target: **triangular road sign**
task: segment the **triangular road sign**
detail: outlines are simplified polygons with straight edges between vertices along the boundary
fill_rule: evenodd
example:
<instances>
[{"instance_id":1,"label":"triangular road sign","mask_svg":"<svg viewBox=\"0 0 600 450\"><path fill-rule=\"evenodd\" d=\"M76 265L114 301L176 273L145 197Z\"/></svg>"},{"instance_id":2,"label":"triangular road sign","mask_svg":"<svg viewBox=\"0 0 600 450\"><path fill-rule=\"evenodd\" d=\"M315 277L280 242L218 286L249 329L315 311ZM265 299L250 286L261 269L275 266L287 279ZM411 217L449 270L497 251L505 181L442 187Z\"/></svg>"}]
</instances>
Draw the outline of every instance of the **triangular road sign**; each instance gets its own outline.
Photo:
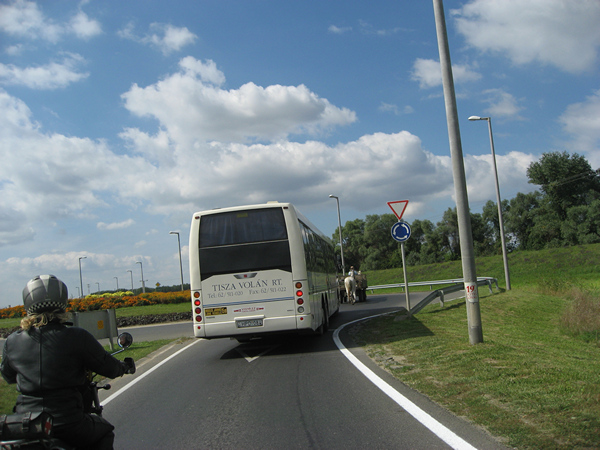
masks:
<instances>
[{"instance_id":1,"label":"triangular road sign","mask_svg":"<svg viewBox=\"0 0 600 450\"><path fill-rule=\"evenodd\" d=\"M407 200L401 200L403 201L399 201L387 202L388 205L392 210L398 219L400 221L409 201Z\"/></svg>"}]
</instances>

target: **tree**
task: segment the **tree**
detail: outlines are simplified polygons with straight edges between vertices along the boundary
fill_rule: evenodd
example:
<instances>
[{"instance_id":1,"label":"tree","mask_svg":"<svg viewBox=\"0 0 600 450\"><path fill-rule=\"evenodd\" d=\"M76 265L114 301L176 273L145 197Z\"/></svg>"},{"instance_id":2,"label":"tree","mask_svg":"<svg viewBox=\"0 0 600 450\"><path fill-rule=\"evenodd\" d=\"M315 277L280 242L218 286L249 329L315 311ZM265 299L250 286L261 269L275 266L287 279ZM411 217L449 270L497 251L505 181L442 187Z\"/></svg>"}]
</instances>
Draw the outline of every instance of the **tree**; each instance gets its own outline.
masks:
<instances>
[{"instance_id":1,"label":"tree","mask_svg":"<svg viewBox=\"0 0 600 450\"><path fill-rule=\"evenodd\" d=\"M422 220L416 219L410 224L411 228L411 236L405 243L406 261L407 265L415 265L424 264L422 261L426 259L428 244L427 236L431 234L435 228L433 223L428 220Z\"/></svg>"},{"instance_id":2,"label":"tree","mask_svg":"<svg viewBox=\"0 0 600 450\"><path fill-rule=\"evenodd\" d=\"M600 243L600 200L593 200L591 206L575 206L568 209L567 214L567 219L562 222L561 231L563 238L564 245L574 245Z\"/></svg>"},{"instance_id":3,"label":"tree","mask_svg":"<svg viewBox=\"0 0 600 450\"><path fill-rule=\"evenodd\" d=\"M505 231L507 235L507 247L519 248L523 250L532 249L531 234L537 216L540 215L540 206L543 202L542 195L538 190L528 194L518 193L515 198L510 200L506 215L504 215L505 221Z\"/></svg>"},{"instance_id":4,"label":"tree","mask_svg":"<svg viewBox=\"0 0 600 450\"><path fill-rule=\"evenodd\" d=\"M347 267L344 269L347 270L352 265L358 268L361 267L365 251L364 238L365 222L361 219L354 219L356 220L346 222L342 228L342 233L344 257L344 261ZM337 228L333 236L334 243L339 240L339 233Z\"/></svg>"},{"instance_id":5,"label":"tree","mask_svg":"<svg viewBox=\"0 0 600 450\"><path fill-rule=\"evenodd\" d=\"M489 199L484 206L482 214L482 218L484 222L485 229L483 239L485 239L485 247L490 247L484 249L482 254L489 255L502 253L502 242L500 234L500 228L497 204ZM503 219L507 216L510 205L508 200L505 199L501 202ZM505 239L507 232L505 223L505 225ZM507 244L507 249L511 247Z\"/></svg>"},{"instance_id":6,"label":"tree","mask_svg":"<svg viewBox=\"0 0 600 450\"><path fill-rule=\"evenodd\" d=\"M457 208L449 208L445 211L441 221L437 223L436 234L438 234L437 239L441 245L440 254L446 260L456 260L460 259L460 247L458 223Z\"/></svg>"},{"instance_id":7,"label":"tree","mask_svg":"<svg viewBox=\"0 0 600 450\"><path fill-rule=\"evenodd\" d=\"M595 198L600 198L600 174L592 169L586 158L575 153L571 155L566 152L558 152L544 153L539 161L531 163L527 171L529 183L540 185L542 192L547 196L550 207L557 214L559 219L566 219L568 209L573 206L588 205Z\"/></svg>"}]
</instances>

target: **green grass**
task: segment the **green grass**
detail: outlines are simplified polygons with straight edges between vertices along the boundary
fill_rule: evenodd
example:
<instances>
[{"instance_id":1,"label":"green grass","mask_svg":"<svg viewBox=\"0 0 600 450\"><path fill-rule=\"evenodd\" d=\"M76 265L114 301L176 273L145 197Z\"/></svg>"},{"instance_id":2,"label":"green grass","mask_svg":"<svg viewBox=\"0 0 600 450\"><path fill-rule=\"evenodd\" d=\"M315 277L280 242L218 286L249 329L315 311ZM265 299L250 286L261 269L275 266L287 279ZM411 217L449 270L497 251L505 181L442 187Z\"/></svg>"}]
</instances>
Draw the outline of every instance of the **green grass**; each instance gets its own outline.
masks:
<instances>
[{"instance_id":1,"label":"green grass","mask_svg":"<svg viewBox=\"0 0 600 450\"><path fill-rule=\"evenodd\" d=\"M480 288L480 304L484 344L469 345L466 307L464 300L447 303L445 307L431 305L412 318L397 314L374 319L356 326L352 331L356 340L375 361L399 379L456 414L484 427L511 447L522 449L551 449L600 448L600 244L570 248L512 254L509 259L512 290L490 295L487 288ZM413 276L422 275L422 280L456 277L461 266L459 262L413 268ZM501 257L479 259L477 275L497 277L501 286L504 279ZM375 276L369 276L370 285L377 282ZM439 276L432 278L434 269Z\"/></svg>"},{"instance_id":2,"label":"green grass","mask_svg":"<svg viewBox=\"0 0 600 450\"><path fill-rule=\"evenodd\" d=\"M115 310L117 318L120 317L129 317L147 315L152 315L169 313L188 312L192 311L190 302L183 302L185 303L167 304L162 304L121 308Z\"/></svg>"},{"instance_id":3,"label":"green grass","mask_svg":"<svg viewBox=\"0 0 600 450\"><path fill-rule=\"evenodd\" d=\"M600 244L560 248L538 251L511 252L508 257L511 287L534 286L546 283L559 282L565 284L572 284L577 283L592 288L600 288ZM409 282L462 278L462 261L452 261L436 264L407 267L407 277ZM476 270L477 276L488 276L497 278L500 287L505 288L505 281L502 257L498 256L476 258ZM402 268L376 271L365 271L370 286L404 282Z\"/></svg>"}]
</instances>

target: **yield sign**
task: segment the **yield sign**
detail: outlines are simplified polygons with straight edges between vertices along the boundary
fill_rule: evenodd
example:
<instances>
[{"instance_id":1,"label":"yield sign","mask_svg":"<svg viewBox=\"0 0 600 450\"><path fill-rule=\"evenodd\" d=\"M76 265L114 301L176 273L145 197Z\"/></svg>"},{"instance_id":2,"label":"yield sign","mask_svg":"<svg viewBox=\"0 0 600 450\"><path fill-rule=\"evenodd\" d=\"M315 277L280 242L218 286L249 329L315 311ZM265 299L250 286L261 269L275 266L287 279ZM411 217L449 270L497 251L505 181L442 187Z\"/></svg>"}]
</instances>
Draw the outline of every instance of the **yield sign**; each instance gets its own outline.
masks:
<instances>
[{"instance_id":1,"label":"yield sign","mask_svg":"<svg viewBox=\"0 0 600 450\"><path fill-rule=\"evenodd\" d=\"M401 200L403 201L399 201L387 202L388 205L392 210L398 219L400 221L409 201L407 200Z\"/></svg>"}]
</instances>

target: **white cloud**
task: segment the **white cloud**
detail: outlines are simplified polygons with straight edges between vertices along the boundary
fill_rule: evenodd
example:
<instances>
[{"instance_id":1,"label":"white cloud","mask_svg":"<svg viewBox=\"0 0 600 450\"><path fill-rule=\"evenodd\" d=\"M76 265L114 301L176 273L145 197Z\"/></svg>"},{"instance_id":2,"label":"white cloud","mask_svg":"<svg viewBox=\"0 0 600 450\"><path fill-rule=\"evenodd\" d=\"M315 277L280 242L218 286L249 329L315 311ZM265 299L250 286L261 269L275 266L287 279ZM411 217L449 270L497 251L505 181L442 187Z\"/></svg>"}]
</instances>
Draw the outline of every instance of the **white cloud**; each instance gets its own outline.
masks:
<instances>
[{"instance_id":1,"label":"white cloud","mask_svg":"<svg viewBox=\"0 0 600 450\"><path fill-rule=\"evenodd\" d=\"M519 115L519 113L523 108L519 106L517 101L512 94L508 93L501 89L490 89L483 92L486 97L485 102L489 104L489 107L485 109L486 114L498 118L522 119Z\"/></svg>"},{"instance_id":2,"label":"white cloud","mask_svg":"<svg viewBox=\"0 0 600 450\"><path fill-rule=\"evenodd\" d=\"M192 44L196 41L197 37L194 33L190 32L187 27L176 27L170 24L154 23L150 24L150 32L143 36L139 36L134 33L134 24L130 22L124 29L119 31L118 35L123 38L131 40L145 45L149 45L157 48L165 55L181 50L185 46Z\"/></svg>"},{"instance_id":3,"label":"white cloud","mask_svg":"<svg viewBox=\"0 0 600 450\"><path fill-rule=\"evenodd\" d=\"M502 199L510 199L518 192L529 192L534 190L534 186L528 184L526 172L530 164L539 159L535 155L518 152L511 152L503 155L496 154L496 159L498 178ZM481 155L466 155L465 160L465 168L469 198L471 209L476 211L482 209L472 206L478 203L483 203L490 199L496 199L492 154L486 153Z\"/></svg>"},{"instance_id":4,"label":"white cloud","mask_svg":"<svg viewBox=\"0 0 600 450\"><path fill-rule=\"evenodd\" d=\"M62 88L79 81L88 77L89 73L79 71L78 68L84 61L80 55L74 54L69 54L60 62L52 62L42 66L21 68L11 64L7 65L0 63L0 84L9 85L18 85L25 86L32 89L45 90L50 90Z\"/></svg>"},{"instance_id":5,"label":"white cloud","mask_svg":"<svg viewBox=\"0 0 600 450\"><path fill-rule=\"evenodd\" d=\"M70 21L69 25L74 34L78 37L84 39L88 39L102 33L102 29L101 25L98 21L90 19L84 12L79 11Z\"/></svg>"},{"instance_id":6,"label":"white cloud","mask_svg":"<svg viewBox=\"0 0 600 450\"><path fill-rule=\"evenodd\" d=\"M404 106L403 108L399 108L398 106L394 104L390 104L383 102L379 106L378 110L382 112L390 112L396 115L405 114L410 114L414 113L414 108L413 108L409 105Z\"/></svg>"},{"instance_id":7,"label":"white cloud","mask_svg":"<svg viewBox=\"0 0 600 450\"><path fill-rule=\"evenodd\" d=\"M211 84L215 86L220 86L224 84L226 80L224 74L217 67L215 62L211 60L207 60L205 63L190 56L189 56L182 59L179 63L180 67L184 70L187 75L193 78L198 77L201 82Z\"/></svg>"},{"instance_id":8,"label":"white cloud","mask_svg":"<svg viewBox=\"0 0 600 450\"><path fill-rule=\"evenodd\" d=\"M419 82L420 88L425 89L440 86L442 85L442 78L440 65L439 61L428 59L417 58L413 64L412 79ZM468 65L453 64L452 66L453 78L456 83L460 83L479 80L482 76Z\"/></svg>"},{"instance_id":9,"label":"white cloud","mask_svg":"<svg viewBox=\"0 0 600 450\"><path fill-rule=\"evenodd\" d=\"M132 173L151 173L153 167L139 158L115 155L103 143L84 138L70 137L58 134L45 134L31 118L31 112L23 102L0 90L0 184L0 194L7 216L0 216L0 227L4 244L31 234L24 232L44 222L48 227L53 221L75 217L98 206L106 205L101 193L114 191L120 170L130 177ZM14 217L18 218L19 227L15 224Z\"/></svg>"},{"instance_id":10,"label":"white cloud","mask_svg":"<svg viewBox=\"0 0 600 450\"><path fill-rule=\"evenodd\" d=\"M370 23L362 20L359 21L359 25L361 33L367 35L388 36L393 35L403 30L399 27L395 27L390 29L377 29Z\"/></svg>"},{"instance_id":11,"label":"white cloud","mask_svg":"<svg viewBox=\"0 0 600 450\"><path fill-rule=\"evenodd\" d=\"M336 34L343 34L352 30L352 27L339 27L335 25L331 25L328 27L328 31L331 33Z\"/></svg>"},{"instance_id":12,"label":"white cloud","mask_svg":"<svg viewBox=\"0 0 600 450\"><path fill-rule=\"evenodd\" d=\"M129 219L124 221L116 223L110 223L98 222L97 224L97 228L101 230L111 230L122 229L127 228L136 223L133 219Z\"/></svg>"},{"instance_id":13,"label":"white cloud","mask_svg":"<svg viewBox=\"0 0 600 450\"><path fill-rule=\"evenodd\" d=\"M582 102L576 103L569 106L559 119L567 133L573 136L573 141L567 144L571 150L587 154L587 159L594 168L600 168L600 90L597 90Z\"/></svg>"},{"instance_id":14,"label":"white cloud","mask_svg":"<svg viewBox=\"0 0 600 450\"><path fill-rule=\"evenodd\" d=\"M597 0L472 0L459 9L452 11L458 30L464 37L468 44L483 51L495 52L505 54L514 64L524 64L536 61L555 66L565 71L576 73L593 68L598 59L598 51L600 46L600 4Z\"/></svg>"},{"instance_id":15,"label":"white cloud","mask_svg":"<svg viewBox=\"0 0 600 450\"><path fill-rule=\"evenodd\" d=\"M43 39L52 43L56 43L65 36L73 34L79 38L88 39L101 33L101 26L99 22L91 19L83 12L79 11L66 23L58 23L46 17L35 2L23 0L15 0L8 4L0 5L0 30L10 35L33 40L36 39Z\"/></svg>"},{"instance_id":16,"label":"white cloud","mask_svg":"<svg viewBox=\"0 0 600 450\"><path fill-rule=\"evenodd\" d=\"M291 201L300 206L327 202L323 192L343 192L348 206L356 211L368 211L374 203L386 204L390 192L400 191L415 204L425 205L436 199L449 198L454 191L449 156L437 156L424 149L418 137L406 131L393 134L377 133L332 146L317 141L291 142L284 137L293 132L312 132L353 122L354 112L332 105L303 86L294 87L275 85L262 88L251 83L226 92L217 85L224 82L224 76L213 64L186 59L181 71L145 88L134 87L124 95L127 107L138 115L155 117L159 123L154 134L130 127L120 134L131 150L128 156L110 148L104 142L43 132L23 102L0 90L0 198L7 215L0 215L0 246L28 239L42 226L45 232L57 221L86 216L96 208L110 209L115 203L145 208L149 213L169 215L217 207L277 200ZM135 224L132 219L96 224L102 230L125 228ZM263 138L264 143L248 143L246 139ZM490 169L483 165L479 171L484 178ZM519 185L514 178L509 181L513 188Z\"/></svg>"},{"instance_id":17,"label":"white cloud","mask_svg":"<svg viewBox=\"0 0 600 450\"><path fill-rule=\"evenodd\" d=\"M213 82L223 83L224 78L211 61L203 63L188 56L179 63L183 71L169 76L150 86L143 88L135 84L123 96L126 108L136 115L157 118L168 134L169 139L179 144L189 144L195 140L244 141L251 139L266 140L284 139L291 134L309 133L313 134L325 131L332 127L349 124L356 120L355 113L345 108L338 108L325 99L320 98L303 85L297 86L272 85L265 88L249 82L237 89L223 90Z\"/></svg>"}]
</instances>

